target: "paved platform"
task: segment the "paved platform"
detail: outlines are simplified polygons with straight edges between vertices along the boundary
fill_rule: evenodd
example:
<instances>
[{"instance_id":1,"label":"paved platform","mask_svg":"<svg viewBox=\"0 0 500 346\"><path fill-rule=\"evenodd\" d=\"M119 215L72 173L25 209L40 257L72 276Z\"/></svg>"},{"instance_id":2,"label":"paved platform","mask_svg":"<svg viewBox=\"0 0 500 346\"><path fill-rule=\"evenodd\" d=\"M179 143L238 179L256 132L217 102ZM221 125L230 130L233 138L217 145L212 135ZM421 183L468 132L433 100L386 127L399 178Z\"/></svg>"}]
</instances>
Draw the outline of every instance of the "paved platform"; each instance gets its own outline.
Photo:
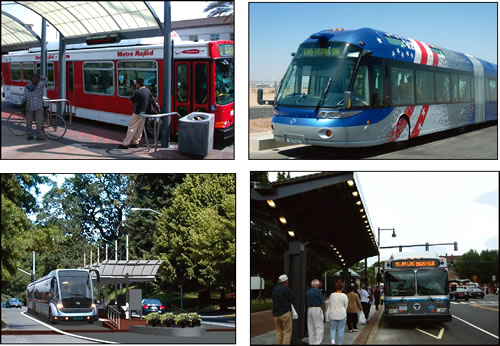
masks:
<instances>
[{"instance_id":1,"label":"paved platform","mask_svg":"<svg viewBox=\"0 0 500 346\"><path fill-rule=\"evenodd\" d=\"M262 312L251 314L251 344L261 344L270 345L275 343L275 338L274 323L271 311L266 311ZM365 325L358 323L358 332L349 332L347 328L345 330L343 344L349 345L352 344L367 344L370 337L376 330L382 314L382 309L380 305L378 311L375 310L375 306L371 305L368 323ZM324 328L324 336L322 344L330 344L330 334L329 323L325 323ZM308 344L308 337L302 339L302 344Z\"/></svg>"}]
</instances>

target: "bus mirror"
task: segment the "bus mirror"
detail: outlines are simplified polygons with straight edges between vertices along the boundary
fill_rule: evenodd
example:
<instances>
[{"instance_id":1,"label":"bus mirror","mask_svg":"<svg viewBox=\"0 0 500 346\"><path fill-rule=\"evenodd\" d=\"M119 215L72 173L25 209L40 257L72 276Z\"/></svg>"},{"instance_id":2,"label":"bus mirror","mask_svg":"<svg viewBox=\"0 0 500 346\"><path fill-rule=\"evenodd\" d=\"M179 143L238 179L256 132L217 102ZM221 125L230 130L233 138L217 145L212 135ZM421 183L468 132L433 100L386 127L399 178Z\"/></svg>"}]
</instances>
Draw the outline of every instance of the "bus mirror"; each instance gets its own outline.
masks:
<instances>
[{"instance_id":1,"label":"bus mirror","mask_svg":"<svg viewBox=\"0 0 500 346\"><path fill-rule=\"evenodd\" d=\"M257 91L257 101L259 105L274 105L274 99L273 101L269 100L263 100L263 89L261 88L260 87Z\"/></svg>"},{"instance_id":2,"label":"bus mirror","mask_svg":"<svg viewBox=\"0 0 500 346\"><path fill-rule=\"evenodd\" d=\"M344 94L344 100L343 104L345 109L349 109L351 108L352 92L350 91L345 91Z\"/></svg>"},{"instance_id":3,"label":"bus mirror","mask_svg":"<svg viewBox=\"0 0 500 346\"><path fill-rule=\"evenodd\" d=\"M294 57L296 53L295 52L291 52L291 56Z\"/></svg>"}]
</instances>

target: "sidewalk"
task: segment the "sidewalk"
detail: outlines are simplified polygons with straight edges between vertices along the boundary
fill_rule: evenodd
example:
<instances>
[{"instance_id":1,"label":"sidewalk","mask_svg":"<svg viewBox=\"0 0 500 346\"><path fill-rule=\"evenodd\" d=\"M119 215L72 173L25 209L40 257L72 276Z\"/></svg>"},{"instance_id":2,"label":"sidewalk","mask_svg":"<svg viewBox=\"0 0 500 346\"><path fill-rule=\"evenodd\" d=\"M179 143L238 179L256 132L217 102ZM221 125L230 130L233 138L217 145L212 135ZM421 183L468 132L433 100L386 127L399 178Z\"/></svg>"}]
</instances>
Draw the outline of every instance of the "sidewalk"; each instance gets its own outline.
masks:
<instances>
[{"instance_id":1,"label":"sidewalk","mask_svg":"<svg viewBox=\"0 0 500 346\"><path fill-rule=\"evenodd\" d=\"M254 344L270 345L275 343L274 321L273 320L271 311L265 311L263 312L255 313L251 314L251 344L256 345ZM371 305L368 323L365 325L358 323L358 332L349 332L347 328L345 329L343 345L360 344L366 344L370 336L376 331L382 312L382 306L380 306L378 311L375 310L375 306ZM322 344L330 344L330 332L329 323L325 323L324 328L324 336ZM302 340L304 344L308 344L308 337L306 337Z\"/></svg>"}]
</instances>

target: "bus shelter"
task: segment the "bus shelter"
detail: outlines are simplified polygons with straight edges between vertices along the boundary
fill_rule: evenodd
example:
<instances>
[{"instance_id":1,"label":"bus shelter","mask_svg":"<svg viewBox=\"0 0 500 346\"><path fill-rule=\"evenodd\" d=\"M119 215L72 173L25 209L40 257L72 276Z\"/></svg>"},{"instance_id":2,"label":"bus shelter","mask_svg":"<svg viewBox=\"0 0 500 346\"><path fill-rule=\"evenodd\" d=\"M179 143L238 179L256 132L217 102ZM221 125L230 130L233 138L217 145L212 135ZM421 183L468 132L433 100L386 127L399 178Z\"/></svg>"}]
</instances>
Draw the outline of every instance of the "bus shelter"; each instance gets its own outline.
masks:
<instances>
[{"instance_id":1,"label":"bus shelter","mask_svg":"<svg viewBox=\"0 0 500 346\"><path fill-rule=\"evenodd\" d=\"M295 298L294 305L299 315L293 326L292 344L305 337L306 310L305 293L307 289L306 262L305 248L314 252L328 253L336 264L343 268L341 275L344 282L350 282L349 266L369 257L378 255L378 250L366 205L356 175L352 172L325 172L275 182L266 187L252 182L251 191L251 221L272 232L272 234L288 243L288 249L284 254L284 272L289 276L289 284Z\"/></svg>"},{"instance_id":2,"label":"bus shelter","mask_svg":"<svg viewBox=\"0 0 500 346\"><path fill-rule=\"evenodd\" d=\"M128 308L130 305L130 293L129 286L133 283L140 283L148 281L155 281L157 271L163 260L109 260L95 264L87 266L83 268L89 270L93 281L97 283L98 289L98 295L101 306L105 305L109 305L108 290L105 290L105 304L102 304L101 295L101 289L103 285L113 285L115 289L115 304L118 304L118 295L117 293L119 285L125 285L126 289L126 299L125 304Z\"/></svg>"}]
</instances>

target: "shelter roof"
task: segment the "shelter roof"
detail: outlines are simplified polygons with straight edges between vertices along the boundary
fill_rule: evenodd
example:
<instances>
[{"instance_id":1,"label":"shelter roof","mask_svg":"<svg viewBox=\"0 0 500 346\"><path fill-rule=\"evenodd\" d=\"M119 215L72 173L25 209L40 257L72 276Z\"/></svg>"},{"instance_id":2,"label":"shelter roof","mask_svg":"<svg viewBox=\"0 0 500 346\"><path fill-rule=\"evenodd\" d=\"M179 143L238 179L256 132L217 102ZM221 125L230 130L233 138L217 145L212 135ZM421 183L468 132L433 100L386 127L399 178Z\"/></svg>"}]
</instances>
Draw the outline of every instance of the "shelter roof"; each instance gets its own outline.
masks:
<instances>
[{"instance_id":1,"label":"shelter roof","mask_svg":"<svg viewBox=\"0 0 500 346\"><path fill-rule=\"evenodd\" d=\"M149 4L145 1L15 1L43 17L63 35L67 43L80 43L90 36L119 33L121 38L128 39L140 37L161 36L162 24Z\"/></svg>"},{"instance_id":2,"label":"shelter roof","mask_svg":"<svg viewBox=\"0 0 500 346\"><path fill-rule=\"evenodd\" d=\"M104 284L125 283L127 274L129 282L136 282L155 281L155 277L159 267L163 261L159 260L128 260L130 261L121 260L117 261L113 260L110 260L95 264L91 266L87 266L83 269L94 269L98 271L100 275L100 282ZM96 273L91 272L92 279L96 281Z\"/></svg>"},{"instance_id":3,"label":"shelter roof","mask_svg":"<svg viewBox=\"0 0 500 346\"><path fill-rule=\"evenodd\" d=\"M308 248L331 255L335 262L348 267L365 258L377 255L378 251L372 230L369 215L356 176L351 172L326 172L289 179L273 183L269 187L256 185L251 188L251 221L264 227L280 238L286 241L298 240L304 243Z\"/></svg>"},{"instance_id":4,"label":"shelter roof","mask_svg":"<svg viewBox=\"0 0 500 346\"><path fill-rule=\"evenodd\" d=\"M18 19L10 14L2 11L1 20L1 40L2 50L14 50L25 49L40 45L40 37L28 26L23 23Z\"/></svg>"}]
</instances>

